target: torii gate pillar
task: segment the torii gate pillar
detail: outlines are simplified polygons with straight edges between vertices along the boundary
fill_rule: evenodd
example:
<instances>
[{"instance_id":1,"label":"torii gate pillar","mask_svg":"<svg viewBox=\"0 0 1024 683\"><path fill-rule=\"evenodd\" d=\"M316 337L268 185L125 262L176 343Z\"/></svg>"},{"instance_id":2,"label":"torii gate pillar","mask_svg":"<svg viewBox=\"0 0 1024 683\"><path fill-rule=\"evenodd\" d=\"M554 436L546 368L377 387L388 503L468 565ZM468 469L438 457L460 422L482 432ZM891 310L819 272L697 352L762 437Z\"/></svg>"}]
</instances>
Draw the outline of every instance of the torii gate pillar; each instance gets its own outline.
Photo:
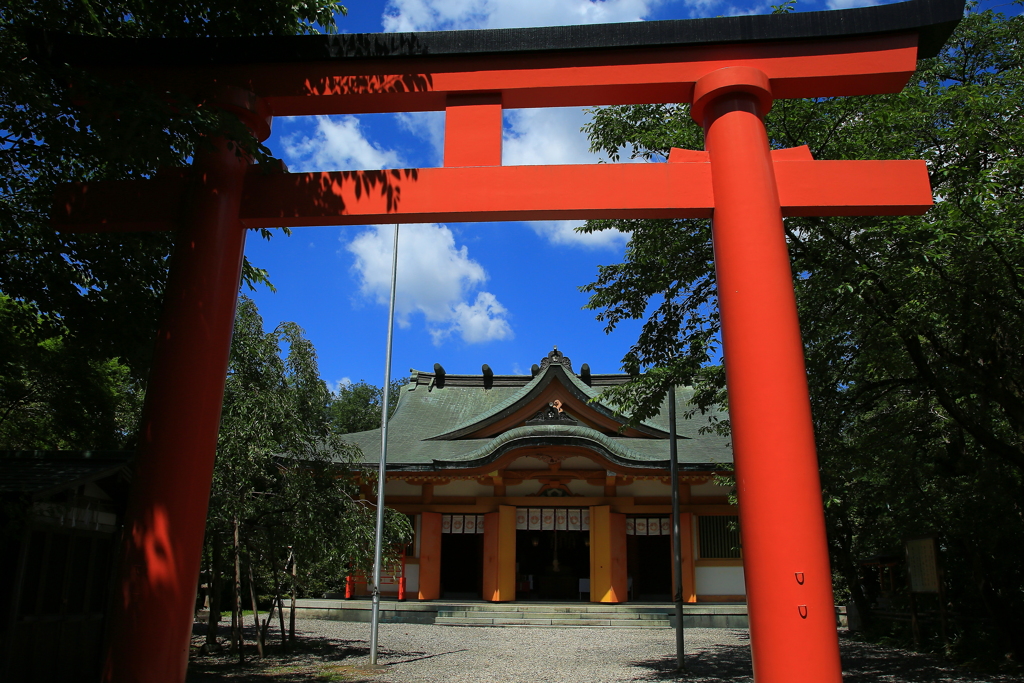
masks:
<instances>
[{"instance_id":1,"label":"torii gate pillar","mask_svg":"<svg viewBox=\"0 0 1024 683\"><path fill-rule=\"evenodd\" d=\"M103 671L104 681L184 681L186 673L191 632L178 626L192 622L216 449L246 232L238 216L249 158L225 138L214 138L197 151L185 200L187 207L176 242L154 352L153 367L147 391L119 561L120 584L113 597ZM215 105L237 114L261 140L269 136L269 117L251 94L235 89L221 89Z\"/></svg>"},{"instance_id":2,"label":"torii gate pillar","mask_svg":"<svg viewBox=\"0 0 1024 683\"><path fill-rule=\"evenodd\" d=\"M824 517L802 342L778 190L763 118L773 104L769 81L765 73L751 67L728 67L710 73L696 83L691 116L705 128L705 146L710 158L715 205L712 226L728 392L754 672L757 683L838 682L842 681Z\"/></svg>"}]
</instances>

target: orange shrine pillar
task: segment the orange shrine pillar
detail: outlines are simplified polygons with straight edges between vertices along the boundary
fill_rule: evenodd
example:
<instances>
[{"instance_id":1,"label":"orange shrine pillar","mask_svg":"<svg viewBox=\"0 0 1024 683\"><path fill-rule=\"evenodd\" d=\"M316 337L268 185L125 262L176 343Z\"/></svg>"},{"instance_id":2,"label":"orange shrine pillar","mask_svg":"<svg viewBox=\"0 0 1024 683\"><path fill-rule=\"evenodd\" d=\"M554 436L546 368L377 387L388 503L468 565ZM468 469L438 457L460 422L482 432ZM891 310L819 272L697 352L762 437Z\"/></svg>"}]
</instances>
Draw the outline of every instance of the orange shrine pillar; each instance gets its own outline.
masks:
<instances>
[{"instance_id":1,"label":"orange shrine pillar","mask_svg":"<svg viewBox=\"0 0 1024 683\"><path fill-rule=\"evenodd\" d=\"M484 534L483 600L495 602L515 601L516 526L514 506L501 505L498 512L485 514Z\"/></svg>"},{"instance_id":2,"label":"orange shrine pillar","mask_svg":"<svg viewBox=\"0 0 1024 683\"><path fill-rule=\"evenodd\" d=\"M628 586L626 560L626 532L625 515L611 512L610 506L593 506L590 515L591 602L619 603L628 601Z\"/></svg>"},{"instance_id":3,"label":"orange shrine pillar","mask_svg":"<svg viewBox=\"0 0 1024 683\"><path fill-rule=\"evenodd\" d=\"M762 71L749 67L725 67L700 78L695 87L692 117L704 127L711 166L714 197L713 234L745 570L754 675L758 683L838 682L842 680L821 491L800 331L777 187L763 117L773 104L769 80Z\"/></svg>"},{"instance_id":4,"label":"orange shrine pillar","mask_svg":"<svg viewBox=\"0 0 1024 683\"><path fill-rule=\"evenodd\" d=\"M442 514L424 511L421 516L420 533L419 581L418 600L434 600L440 598L440 575Z\"/></svg>"},{"instance_id":5,"label":"orange shrine pillar","mask_svg":"<svg viewBox=\"0 0 1024 683\"><path fill-rule=\"evenodd\" d=\"M240 199L248 158L224 138L210 140L209 148L196 150L187 210L177 238L161 316L125 522L118 574L107 631L103 681L130 683L159 681L180 682L185 678L206 519L246 232L239 219ZM218 105L240 115L258 135L269 136L269 116L259 114L256 98L242 91L224 91Z\"/></svg>"},{"instance_id":6,"label":"orange shrine pillar","mask_svg":"<svg viewBox=\"0 0 1024 683\"><path fill-rule=\"evenodd\" d=\"M682 552L682 600L687 603L696 603L695 578L695 568L692 527L692 513L680 513L680 529ZM676 590L675 579L675 571L672 575L672 582L673 596ZM674 535L672 541L672 551L674 554Z\"/></svg>"}]
</instances>

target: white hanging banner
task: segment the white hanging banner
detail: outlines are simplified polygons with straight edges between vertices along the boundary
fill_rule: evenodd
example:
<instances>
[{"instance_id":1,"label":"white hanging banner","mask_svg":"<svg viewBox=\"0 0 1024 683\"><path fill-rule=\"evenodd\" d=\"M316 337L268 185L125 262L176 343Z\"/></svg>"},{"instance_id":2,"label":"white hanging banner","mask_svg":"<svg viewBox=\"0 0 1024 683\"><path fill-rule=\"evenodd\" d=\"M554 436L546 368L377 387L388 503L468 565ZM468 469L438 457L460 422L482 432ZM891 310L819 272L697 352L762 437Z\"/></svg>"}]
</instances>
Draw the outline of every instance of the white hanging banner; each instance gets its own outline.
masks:
<instances>
[{"instance_id":1,"label":"white hanging banner","mask_svg":"<svg viewBox=\"0 0 1024 683\"><path fill-rule=\"evenodd\" d=\"M570 509L568 512L567 528L571 531L577 531L581 529L581 511L577 509Z\"/></svg>"},{"instance_id":2,"label":"white hanging banner","mask_svg":"<svg viewBox=\"0 0 1024 683\"><path fill-rule=\"evenodd\" d=\"M554 509L542 509L541 520L542 518L542 523L541 530L554 530Z\"/></svg>"},{"instance_id":3,"label":"white hanging banner","mask_svg":"<svg viewBox=\"0 0 1024 683\"><path fill-rule=\"evenodd\" d=\"M566 531L567 529L567 510L563 509L555 509L555 530Z\"/></svg>"},{"instance_id":4,"label":"white hanging banner","mask_svg":"<svg viewBox=\"0 0 1024 683\"><path fill-rule=\"evenodd\" d=\"M517 508L516 513L516 530L528 530L528 510L525 508Z\"/></svg>"}]
</instances>

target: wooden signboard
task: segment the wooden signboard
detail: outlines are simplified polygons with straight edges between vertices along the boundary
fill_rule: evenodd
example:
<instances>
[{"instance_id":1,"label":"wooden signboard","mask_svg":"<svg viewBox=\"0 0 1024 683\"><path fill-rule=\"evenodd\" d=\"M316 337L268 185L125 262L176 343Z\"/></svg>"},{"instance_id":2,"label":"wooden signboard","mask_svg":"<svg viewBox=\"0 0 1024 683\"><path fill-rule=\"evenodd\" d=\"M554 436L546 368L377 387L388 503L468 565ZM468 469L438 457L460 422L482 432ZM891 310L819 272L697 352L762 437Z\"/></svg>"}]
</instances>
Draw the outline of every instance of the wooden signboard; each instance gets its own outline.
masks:
<instances>
[{"instance_id":1,"label":"wooden signboard","mask_svg":"<svg viewBox=\"0 0 1024 683\"><path fill-rule=\"evenodd\" d=\"M938 567L938 559L936 538L932 536L906 540L906 551L908 571L910 582L910 589L912 593L929 593L936 594L940 592L940 583Z\"/></svg>"}]
</instances>

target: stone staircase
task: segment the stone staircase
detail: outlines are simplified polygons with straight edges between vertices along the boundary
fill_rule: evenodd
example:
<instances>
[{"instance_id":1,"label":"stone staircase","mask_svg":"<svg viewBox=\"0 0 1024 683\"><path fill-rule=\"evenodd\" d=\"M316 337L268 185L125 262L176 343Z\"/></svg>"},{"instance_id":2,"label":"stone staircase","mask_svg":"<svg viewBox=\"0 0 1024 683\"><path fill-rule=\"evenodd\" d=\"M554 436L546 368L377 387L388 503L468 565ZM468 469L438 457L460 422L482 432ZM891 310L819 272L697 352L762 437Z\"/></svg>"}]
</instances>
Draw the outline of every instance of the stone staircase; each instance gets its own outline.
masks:
<instances>
[{"instance_id":1,"label":"stone staircase","mask_svg":"<svg viewBox=\"0 0 1024 683\"><path fill-rule=\"evenodd\" d=\"M439 608L435 622L439 625L460 626L592 627L633 628L671 628L669 613L659 608L620 605L563 605L516 603L500 604L480 603L447 606Z\"/></svg>"}]
</instances>

